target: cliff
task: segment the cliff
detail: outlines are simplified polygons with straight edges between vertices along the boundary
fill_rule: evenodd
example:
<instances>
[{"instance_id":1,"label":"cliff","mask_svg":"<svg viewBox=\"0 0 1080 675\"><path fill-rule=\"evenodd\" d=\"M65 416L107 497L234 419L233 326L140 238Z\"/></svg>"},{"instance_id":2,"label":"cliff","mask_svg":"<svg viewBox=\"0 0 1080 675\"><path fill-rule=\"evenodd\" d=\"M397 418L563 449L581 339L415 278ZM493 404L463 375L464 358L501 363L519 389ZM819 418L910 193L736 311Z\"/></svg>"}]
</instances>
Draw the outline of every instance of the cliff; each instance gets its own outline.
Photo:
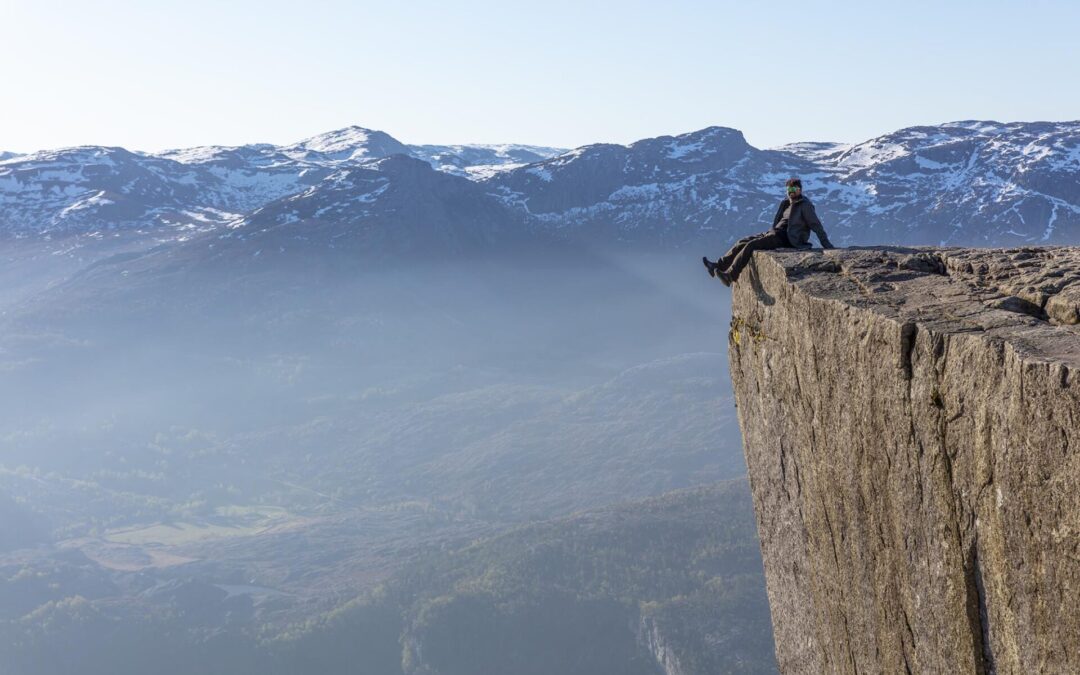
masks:
<instances>
[{"instance_id":1,"label":"cliff","mask_svg":"<svg viewBox=\"0 0 1080 675\"><path fill-rule=\"evenodd\" d=\"M729 348L731 368L764 561L780 670L785 673L1080 673L1080 325L1080 248L994 250L877 248L852 250L760 253L734 288Z\"/></svg>"}]
</instances>

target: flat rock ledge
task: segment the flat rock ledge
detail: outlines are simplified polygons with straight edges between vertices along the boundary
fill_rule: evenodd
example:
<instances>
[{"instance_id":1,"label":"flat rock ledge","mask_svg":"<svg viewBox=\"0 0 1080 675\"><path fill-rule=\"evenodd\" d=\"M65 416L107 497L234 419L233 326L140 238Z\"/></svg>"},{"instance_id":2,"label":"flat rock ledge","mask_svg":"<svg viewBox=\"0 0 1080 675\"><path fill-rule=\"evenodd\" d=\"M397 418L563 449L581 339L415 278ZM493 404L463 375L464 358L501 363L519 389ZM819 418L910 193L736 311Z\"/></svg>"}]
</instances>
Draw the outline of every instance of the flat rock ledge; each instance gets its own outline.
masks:
<instances>
[{"instance_id":1,"label":"flat rock ledge","mask_svg":"<svg viewBox=\"0 0 1080 675\"><path fill-rule=\"evenodd\" d=\"M730 361L765 566L780 668L783 673L1080 673L1080 248L968 249L871 248L822 251L760 251L733 290Z\"/></svg>"}]
</instances>

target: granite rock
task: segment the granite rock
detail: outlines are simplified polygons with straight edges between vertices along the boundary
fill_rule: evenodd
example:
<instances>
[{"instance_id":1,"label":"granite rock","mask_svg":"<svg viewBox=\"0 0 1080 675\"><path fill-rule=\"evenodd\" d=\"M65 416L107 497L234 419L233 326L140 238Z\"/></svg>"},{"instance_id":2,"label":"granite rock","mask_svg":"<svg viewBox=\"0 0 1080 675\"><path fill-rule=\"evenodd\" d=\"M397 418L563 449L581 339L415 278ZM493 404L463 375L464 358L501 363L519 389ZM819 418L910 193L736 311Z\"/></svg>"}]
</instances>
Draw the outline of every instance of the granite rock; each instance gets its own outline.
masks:
<instances>
[{"instance_id":1,"label":"granite rock","mask_svg":"<svg viewBox=\"0 0 1080 675\"><path fill-rule=\"evenodd\" d=\"M780 670L787 673L1080 673L1080 325L1080 248L992 250L871 248L841 250L759 252L733 289L730 362L763 553Z\"/></svg>"}]
</instances>

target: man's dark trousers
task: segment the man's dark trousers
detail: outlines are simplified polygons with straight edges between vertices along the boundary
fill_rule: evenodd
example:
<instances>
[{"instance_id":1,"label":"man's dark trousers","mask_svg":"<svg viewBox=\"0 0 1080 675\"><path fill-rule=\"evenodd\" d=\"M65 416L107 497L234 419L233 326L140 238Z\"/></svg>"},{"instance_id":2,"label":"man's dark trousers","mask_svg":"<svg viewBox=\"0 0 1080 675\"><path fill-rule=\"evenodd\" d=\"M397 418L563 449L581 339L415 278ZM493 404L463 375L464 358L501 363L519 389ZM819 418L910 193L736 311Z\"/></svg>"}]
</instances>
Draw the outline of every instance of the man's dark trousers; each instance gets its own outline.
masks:
<instances>
[{"instance_id":1,"label":"man's dark trousers","mask_svg":"<svg viewBox=\"0 0 1080 675\"><path fill-rule=\"evenodd\" d=\"M740 239L717 263L719 269L726 270L732 280L736 280L745 266L750 262L754 251L761 250L771 250L781 248L786 248L791 246L785 232L773 229L766 232L753 235Z\"/></svg>"}]
</instances>

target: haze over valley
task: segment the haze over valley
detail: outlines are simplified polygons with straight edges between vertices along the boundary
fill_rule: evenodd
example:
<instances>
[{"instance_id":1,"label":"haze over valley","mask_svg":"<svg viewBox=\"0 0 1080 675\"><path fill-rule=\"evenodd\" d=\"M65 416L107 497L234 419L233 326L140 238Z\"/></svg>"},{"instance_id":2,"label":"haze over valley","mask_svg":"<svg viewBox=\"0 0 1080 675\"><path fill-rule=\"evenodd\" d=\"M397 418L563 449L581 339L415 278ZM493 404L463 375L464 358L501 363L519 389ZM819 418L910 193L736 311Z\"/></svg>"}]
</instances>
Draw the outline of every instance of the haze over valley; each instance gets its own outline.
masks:
<instances>
[{"instance_id":1,"label":"haze over valley","mask_svg":"<svg viewBox=\"0 0 1080 675\"><path fill-rule=\"evenodd\" d=\"M835 244L1023 246L1080 241L1080 123L962 122L906 129L851 146L812 141L763 151L724 126L621 145L592 145L572 150L530 146L407 145L385 133L352 126L291 144L179 149L156 154L93 146L0 156L0 633L0 674L115 673L361 672L379 674L775 672L770 622L727 361L729 295L700 265L739 237L768 227L786 177L800 175Z\"/></svg>"}]
</instances>

